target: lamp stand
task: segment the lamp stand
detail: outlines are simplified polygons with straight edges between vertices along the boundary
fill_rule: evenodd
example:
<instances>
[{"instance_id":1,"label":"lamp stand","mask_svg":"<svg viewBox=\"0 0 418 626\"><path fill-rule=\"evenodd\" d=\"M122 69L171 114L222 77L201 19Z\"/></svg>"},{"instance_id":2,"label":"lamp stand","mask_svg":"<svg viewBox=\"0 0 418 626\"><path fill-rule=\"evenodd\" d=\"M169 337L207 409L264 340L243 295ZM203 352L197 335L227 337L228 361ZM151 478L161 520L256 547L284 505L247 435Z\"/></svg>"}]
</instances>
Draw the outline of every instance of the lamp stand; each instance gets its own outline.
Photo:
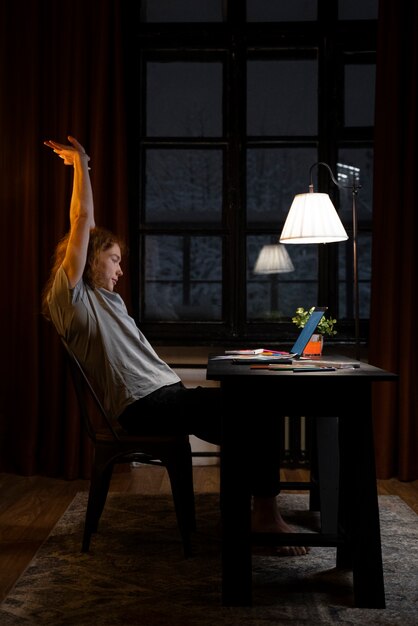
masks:
<instances>
[{"instance_id":1,"label":"lamp stand","mask_svg":"<svg viewBox=\"0 0 418 626\"><path fill-rule=\"evenodd\" d=\"M358 191L358 187L355 183L354 175L353 177L352 192L352 209L353 231L353 271L354 293L354 303L355 325L355 356L356 360L360 361L360 346L359 301L358 263L357 238L357 212L356 199Z\"/></svg>"}]
</instances>

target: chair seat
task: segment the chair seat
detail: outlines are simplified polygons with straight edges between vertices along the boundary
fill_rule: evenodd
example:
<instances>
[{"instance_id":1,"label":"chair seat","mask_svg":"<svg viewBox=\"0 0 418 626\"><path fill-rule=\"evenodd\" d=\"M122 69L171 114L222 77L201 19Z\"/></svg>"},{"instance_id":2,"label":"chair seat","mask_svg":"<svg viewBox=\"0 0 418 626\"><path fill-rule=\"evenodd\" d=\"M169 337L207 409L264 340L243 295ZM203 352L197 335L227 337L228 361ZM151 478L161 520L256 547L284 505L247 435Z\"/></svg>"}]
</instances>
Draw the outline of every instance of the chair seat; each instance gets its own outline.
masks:
<instances>
[{"instance_id":1,"label":"chair seat","mask_svg":"<svg viewBox=\"0 0 418 626\"><path fill-rule=\"evenodd\" d=\"M188 436L172 436L168 437L158 436L146 436L132 435L126 432L122 432L118 434L117 442L122 445L141 444L145 446L158 446L156 447L170 446L183 443L188 440ZM97 429L95 432L96 442L105 444L115 444L115 436L106 429Z\"/></svg>"}]
</instances>

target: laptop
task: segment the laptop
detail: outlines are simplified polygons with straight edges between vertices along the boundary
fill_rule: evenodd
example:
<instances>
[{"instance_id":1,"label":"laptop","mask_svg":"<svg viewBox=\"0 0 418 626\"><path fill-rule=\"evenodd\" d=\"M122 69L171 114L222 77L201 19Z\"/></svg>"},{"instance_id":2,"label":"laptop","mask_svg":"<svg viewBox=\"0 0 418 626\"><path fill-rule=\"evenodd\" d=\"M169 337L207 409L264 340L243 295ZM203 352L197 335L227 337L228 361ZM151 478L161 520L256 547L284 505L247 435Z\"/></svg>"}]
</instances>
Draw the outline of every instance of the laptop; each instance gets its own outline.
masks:
<instances>
[{"instance_id":1,"label":"laptop","mask_svg":"<svg viewBox=\"0 0 418 626\"><path fill-rule=\"evenodd\" d=\"M304 349L310 340L327 309L327 307L315 307L305 325L301 330L295 342L290 351L289 356L292 358L300 358L303 354Z\"/></svg>"},{"instance_id":2,"label":"laptop","mask_svg":"<svg viewBox=\"0 0 418 626\"><path fill-rule=\"evenodd\" d=\"M315 331L321 319L324 315L328 307L315 307L308 319L305 325L301 330L295 342L289 352L281 352L280 354L268 356L260 354L258 356L235 359L233 361L249 364L263 363L270 364L277 363L288 364L292 362L292 359L299 359L303 354L305 348Z\"/></svg>"}]
</instances>

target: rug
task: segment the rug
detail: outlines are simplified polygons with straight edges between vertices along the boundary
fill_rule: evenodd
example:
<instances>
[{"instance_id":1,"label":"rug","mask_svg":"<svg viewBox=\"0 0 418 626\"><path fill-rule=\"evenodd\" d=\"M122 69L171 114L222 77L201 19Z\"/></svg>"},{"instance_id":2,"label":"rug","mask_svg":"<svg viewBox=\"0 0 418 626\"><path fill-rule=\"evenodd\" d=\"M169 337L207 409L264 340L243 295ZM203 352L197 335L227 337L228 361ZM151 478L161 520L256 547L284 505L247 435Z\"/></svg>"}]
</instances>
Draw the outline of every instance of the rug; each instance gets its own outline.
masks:
<instances>
[{"instance_id":1,"label":"rug","mask_svg":"<svg viewBox=\"0 0 418 626\"><path fill-rule=\"evenodd\" d=\"M217 494L196 495L198 529L192 558L184 560L171 497L110 493L98 533L93 536L90 553L80 553L86 495L79 492L0 608L0 626L22 625L66 626L247 626L341 624L418 625L418 516L397 496L381 496L379 500L387 609L353 609L352 574L335 570L335 548L312 548L309 555L302 557L276 557L253 554L253 607L222 607L220 600L220 564L219 503ZM307 528L309 516L316 515L307 511L307 496L303 494L283 494L279 496L281 507L292 523Z\"/></svg>"}]
</instances>

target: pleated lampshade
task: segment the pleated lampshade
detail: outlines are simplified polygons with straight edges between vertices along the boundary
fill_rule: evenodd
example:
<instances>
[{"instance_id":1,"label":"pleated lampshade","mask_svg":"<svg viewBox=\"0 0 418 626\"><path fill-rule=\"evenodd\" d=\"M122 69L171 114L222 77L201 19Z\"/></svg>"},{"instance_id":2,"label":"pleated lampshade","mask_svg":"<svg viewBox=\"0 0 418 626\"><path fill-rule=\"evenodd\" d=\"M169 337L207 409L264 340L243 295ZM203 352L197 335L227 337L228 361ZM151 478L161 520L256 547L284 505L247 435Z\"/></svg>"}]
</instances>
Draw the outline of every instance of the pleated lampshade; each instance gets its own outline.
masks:
<instances>
[{"instance_id":1,"label":"pleated lampshade","mask_svg":"<svg viewBox=\"0 0 418 626\"><path fill-rule=\"evenodd\" d=\"M285 246L281 244L274 244L270 245L266 245L261 249L254 268L254 273L259 274L267 274L291 272L294 271L294 266Z\"/></svg>"},{"instance_id":2,"label":"pleated lampshade","mask_svg":"<svg viewBox=\"0 0 418 626\"><path fill-rule=\"evenodd\" d=\"M311 192L296 195L291 206L280 237L280 242L288 244L328 243L347 240L348 236L335 208L328 194L322 193Z\"/></svg>"}]
</instances>

